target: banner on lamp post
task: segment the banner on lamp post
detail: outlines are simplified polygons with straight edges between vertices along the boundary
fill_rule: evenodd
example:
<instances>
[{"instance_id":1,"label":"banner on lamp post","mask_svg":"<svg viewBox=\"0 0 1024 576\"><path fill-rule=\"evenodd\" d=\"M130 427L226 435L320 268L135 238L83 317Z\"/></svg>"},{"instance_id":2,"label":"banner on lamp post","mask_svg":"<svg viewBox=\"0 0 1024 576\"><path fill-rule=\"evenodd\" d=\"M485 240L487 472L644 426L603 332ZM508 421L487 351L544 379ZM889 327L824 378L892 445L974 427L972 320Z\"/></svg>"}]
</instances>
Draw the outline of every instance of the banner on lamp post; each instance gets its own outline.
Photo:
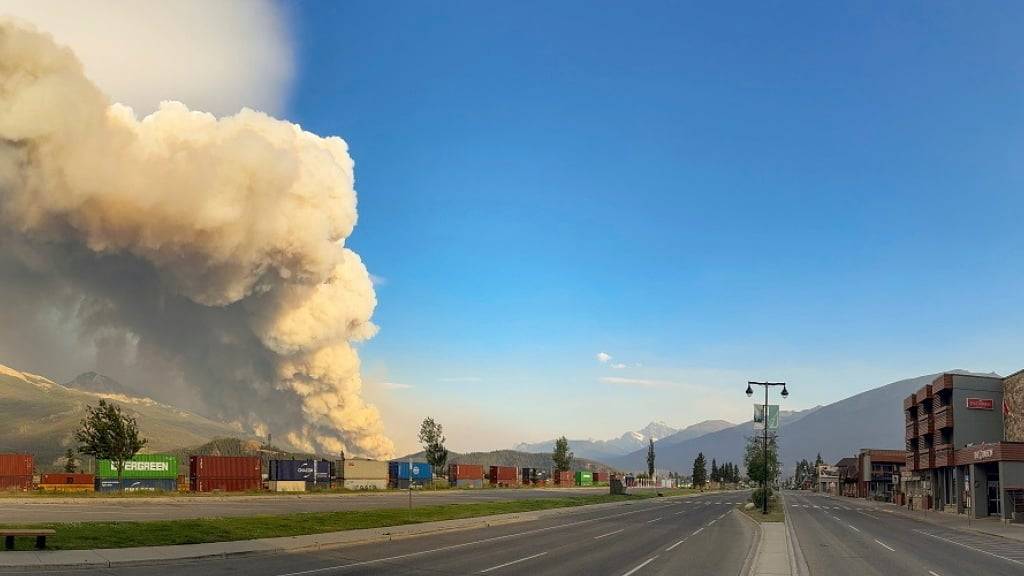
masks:
<instances>
[{"instance_id":1,"label":"banner on lamp post","mask_svg":"<svg viewBox=\"0 0 1024 576\"><path fill-rule=\"evenodd\" d=\"M779 426L779 405L767 405L767 425L769 431L778 430ZM765 406L761 404L754 404L754 430L763 430L765 426Z\"/></svg>"}]
</instances>

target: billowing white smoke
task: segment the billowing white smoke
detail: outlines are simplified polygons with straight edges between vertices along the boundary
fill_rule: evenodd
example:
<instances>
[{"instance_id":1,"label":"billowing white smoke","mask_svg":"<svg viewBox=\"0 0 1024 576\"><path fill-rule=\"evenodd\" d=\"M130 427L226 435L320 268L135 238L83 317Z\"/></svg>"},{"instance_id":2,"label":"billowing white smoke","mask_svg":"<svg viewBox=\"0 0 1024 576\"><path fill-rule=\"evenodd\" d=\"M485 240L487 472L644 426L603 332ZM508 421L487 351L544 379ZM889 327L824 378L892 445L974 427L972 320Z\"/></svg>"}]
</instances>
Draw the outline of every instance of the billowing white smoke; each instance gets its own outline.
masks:
<instances>
[{"instance_id":1,"label":"billowing white smoke","mask_svg":"<svg viewBox=\"0 0 1024 576\"><path fill-rule=\"evenodd\" d=\"M389 457L394 447L383 434L378 410L362 401L359 358L351 343L371 337L377 328L369 321L377 301L369 275L358 255L343 246L357 220L352 161L342 139L320 137L250 109L222 119L166 101L157 112L138 121L130 108L111 103L86 77L76 57L46 35L11 21L0 20L0 259L4 283L50 297L4 305L69 306L84 336L132 342L140 358L156 359L189 387L210 411L239 422L252 431L273 433L299 449Z\"/></svg>"}]
</instances>

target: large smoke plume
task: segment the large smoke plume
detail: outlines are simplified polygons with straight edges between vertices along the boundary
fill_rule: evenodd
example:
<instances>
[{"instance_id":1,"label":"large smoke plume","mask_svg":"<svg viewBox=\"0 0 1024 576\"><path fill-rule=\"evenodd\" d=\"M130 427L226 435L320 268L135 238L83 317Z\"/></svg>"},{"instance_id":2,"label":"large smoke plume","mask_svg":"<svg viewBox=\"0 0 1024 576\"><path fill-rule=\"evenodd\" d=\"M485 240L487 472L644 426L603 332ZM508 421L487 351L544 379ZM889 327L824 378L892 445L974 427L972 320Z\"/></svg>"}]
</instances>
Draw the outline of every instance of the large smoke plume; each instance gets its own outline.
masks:
<instances>
[{"instance_id":1,"label":"large smoke plume","mask_svg":"<svg viewBox=\"0 0 1024 576\"><path fill-rule=\"evenodd\" d=\"M0 286L9 306L59 309L98 350L127 350L132 364L160 370L136 385L145 388L181 386L211 413L237 422L257 434L271 433L299 449L389 457L392 451L376 409L362 401L359 359L352 343L371 337L377 329L370 319L377 301L370 277L359 256L344 245L357 220L352 161L342 139L320 137L250 109L222 119L165 101L157 112L138 120L130 108L112 103L85 75L73 53L55 44L49 36L12 21L0 20Z\"/></svg>"}]
</instances>

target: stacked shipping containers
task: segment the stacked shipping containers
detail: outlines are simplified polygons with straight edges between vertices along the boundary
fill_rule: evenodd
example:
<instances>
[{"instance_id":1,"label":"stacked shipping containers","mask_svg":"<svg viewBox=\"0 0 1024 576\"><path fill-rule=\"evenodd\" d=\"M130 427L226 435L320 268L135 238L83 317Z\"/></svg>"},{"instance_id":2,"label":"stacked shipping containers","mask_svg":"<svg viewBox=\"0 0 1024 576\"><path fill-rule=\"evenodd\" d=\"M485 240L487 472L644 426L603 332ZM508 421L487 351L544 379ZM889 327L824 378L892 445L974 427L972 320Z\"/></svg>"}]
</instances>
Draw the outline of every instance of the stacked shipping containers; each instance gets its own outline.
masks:
<instances>
[{"instance_id":1,"label":"stacked shipping containers","mask_svg":"<svg viewBox=\"0 0 1024 576\"><path fill-rule=\"evenodd\" d=\"M262 488L262 465L259 457L194 455L190 457L190 490L197 492L224 491L254 491Z\"/></svg>"},{"instance_id":2,"label":"stacked shipping containers","mask_svg":"<svg viewBox=\"0 0 1024 576\"><path fill-rule=\"evenodd\" d=\"M518 484L519 480L519 473L517 467L501 466L490 466L489 473L490 484L493 486L513 486Z\"/></svg>"},{"instance_id":3,"label":"stacked shipping containers","mask_svg":"<svg viewBox=\"0 0 1024 576\"><path fill-rule=\"evenodd\" d=\"M433 478L432 466L428 463L401 461L393 461L388 463L388 473L389 483L391 487L404 489L410 487L410 484L415 485L421 485L432 482Z\"/></svg>"},{"instance_id":4,"label":"stacked shipping containers","mask_svg":"<svg viewBox=\"0 0 1024 576\"><path fill-rule=\"evenodd\" d=\"M175 491L177 487L178 461L174 456L159 454L138 454L132 459L124 462L123 482L119 481L118 474L115 464L109 460L96 460L95 490L103 492L116 491Z\"/></svg>"},{"instance_id":5,"label":"stacked shipping containers","mask_svg":"<svg viewBox=\"0 0 1024 576\"><path fill-rule=\"evenodd\" d=\"M95 475L91 474L63 473L51 473L49 474L43 474L40 481L39 488L45 491L76 492L90 492L94 491Z\"/></svg>"},{"instance_id":6,"label":"stacked shipping containers","mask_svg":"<svg viewBox=\"0 0 1024 576\"><path fill-rule=\"evenodd\" d=\"M482 465L456 464L451 464L449 467L449 482L451 486L462 488L483 488L484 469Z\"/></svg>"},{"instance_id":7,"label":"stacked shipping containers","mask_svg":"<svg viewBox=\"0 0 1024 576\"><path fill-rule=\"evenodd\" d=\"M351 490L382 490L388 488L388 474L389 470L388 463L383 461L359 458L347 458L338 462L337 475L343 488Z\"/></svg>"},{"instance_id":8,"label":"stacked shipping containers","mask_svg":"<svg viewBox=\"0 0 1024 576\"><path fill-rule=\"evenodd\" d=\"M0 454L0 490L31 490L32 484L34 465L33 456L24 454Z\"/></svg>"},{"instance_id":9,"label":"stacked shipping containers","mask_svg":"<svg viewBox=\"0 0 1024 576\"><path fill-rule=\"evenodd\" d=\"M305 482L304 490L318 487L329 488L333 474L333 463L328 460L313 460L273 460L269 461L268 477L269 481Z\"/></svg>"}]
</instances>

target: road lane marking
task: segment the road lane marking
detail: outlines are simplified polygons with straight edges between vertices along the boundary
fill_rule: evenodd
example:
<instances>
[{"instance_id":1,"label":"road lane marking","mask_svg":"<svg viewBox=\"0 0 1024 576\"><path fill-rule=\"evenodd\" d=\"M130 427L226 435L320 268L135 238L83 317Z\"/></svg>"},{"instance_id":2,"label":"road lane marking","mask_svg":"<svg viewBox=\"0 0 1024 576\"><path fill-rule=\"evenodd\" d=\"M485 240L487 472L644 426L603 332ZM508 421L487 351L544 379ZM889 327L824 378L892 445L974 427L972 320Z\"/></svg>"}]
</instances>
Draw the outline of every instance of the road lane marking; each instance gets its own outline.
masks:
<instances>
[{"instance_id":1,"label":"road lane marking","mask_svg":"<svg viewBox=\"0 0 1024 576\"><path fill-rule=\"evenodd\" d=\"M683 511L675 512L674 515L679 515L687 512L687 510L681 510Z\"/></svg>"},{"instance_id":2,"label":"road lane marking","mask_svg":"<svg viewBox=\"0 0 1024 576\"><path fill-rule=\"evenodd\" d=\"M875 542L882 546L890 551L896 552L895 551L895 549L894 549L882 542L876 539L875 538Z\"/></svg>"},{"instance_id":3,"label":"road lane marking","mask_svg":"<svg viewBox=\"0 0 1024 576\"><path fill-rule=\"evenodd\" d=\"M623 532L626 529L624 528L615 531L597 536L594 537L595 540L600 539Z\"/></svg>"},{"instance_id":4,"label":"road lane marking","mask_svg":"<svg viewBox=\"0 0 1024 576\"><path fill-rule=\"evenodd\" d=\"M941 575L933 571L929 570L929 574L932 576L941 576Z\"/></svg>"},{"instance_id":5,"label":"road lane marking","mask_svg":"<svg viewBox=\"0 0 1024 576\"><path fill-rule=\"evenodd\" d=\"M479 573L485 573L502 568L516 564L536 558L547 554L547 552L543 552L534 555L522 558L489 568L480 571Z\"/></svg>"},{"instance_id":6,"label":"road lane marking","mask_svg":"<svg viewBox=\"0 0 1024 576\"><path fill-rule=\"evenodd\" d=\"M699 528L690 535L693 536L694 536L699 533L705 528L702 527L700 528Z\"/></svg>"},{"instance_id":7,"label":"road lane marking","mask_svg":"<svg viewBox=\"0 0 1024 576\"><path fill-rule=\"evenodd\" d=\"M667 548L666 551L670 551L672 550L683 543L687 541L686 537Z\"/></svg>"},{"instance_id":8,"label":"road lane marking","mask_svg":"<svg viewBox=\"0 0 1024 576\"><path fill-rule=\"evenodd\" d=\"M920 530L915 530L913 531L922 534L941 540L951 543L956 544L975 551L990 555L991 556L1003 559L1020 565L1024 565L1024 562L1004 556L999 555L994 553L949 539L945 538Z\"/></svg>"},{"instance_id":9,"label":"road lane marking","mask_svg":"<svg viewBox=\"0 0 1024 576\"><path fill-rule=\"evenodd\" d=\"M455 544L388 557L374 559L346 564L342 564L280 574L275 576L299 576L341 570L346 568L362 566L419 556L444 551L462 548L479 544L503 540L585 524L601 520L625 516L643 512L649 509L640 505L639 509L567 523L555 525L537 529L491 537L473 541Z\"/></svg>"},{"instance_id":10,"label":"road lane marking","mask_svg":"<svg viewBox=\"0 0 1024 576\"><path fill-rule=\"evenodd\" d=\"M881 519L877 517L862 511L858 511L859 513L863 515L874 519L878 520Z\"/></svg>"},{"instance_id":11,"label":"road lane marking","mask_svg":"<svg viewBox=\"0 0 1024 576\"><path fill-rule=\"evenodd\" d=\"M707 526L710 526L714 524L717 520L717 517L716 519L712 519L712 520L708 522Z\"/></svg>"},{"instance_id":12,"label":"road lane marking","mask_svg":"<svg viewBox=\"0 0 1024 576\"><path fill-rule=\"evenodd\" d=\"M623 575L624 576L630 576L635 573L648 564L654 561L658 556L654 556L634 568Z\"/></svg>"},{"instance_id":13,"label":"road lane marking","mask_svg":"<svg viewBox=\"0 0 1024 576\"><path fill-rule=\"evenodd\" d=\"M660 517L653 519L646 522L647 523L653 523L658 521L664 518L665 517Z\"/></svg>"},{"instance_id":14,"label":"road lane marking","mask_svg":"<svg viewBox=\"0 0 1024 576\"><path fill-rule=\"evenodd\" d=\"M847 524L847 526L857 532L860 532L860 530L854 526L850 524Z\"/></svg>"}]
</instances>

